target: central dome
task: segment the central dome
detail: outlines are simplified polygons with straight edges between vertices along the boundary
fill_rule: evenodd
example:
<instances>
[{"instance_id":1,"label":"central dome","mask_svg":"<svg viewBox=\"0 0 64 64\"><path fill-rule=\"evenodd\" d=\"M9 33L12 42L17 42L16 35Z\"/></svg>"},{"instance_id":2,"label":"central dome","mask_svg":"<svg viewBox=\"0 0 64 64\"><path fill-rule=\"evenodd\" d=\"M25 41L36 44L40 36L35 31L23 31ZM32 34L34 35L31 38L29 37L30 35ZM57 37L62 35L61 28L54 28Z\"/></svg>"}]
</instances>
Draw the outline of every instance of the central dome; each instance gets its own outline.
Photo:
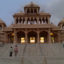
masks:
<instances>
[{"instance_id":1,"label":"central dome","mask_svg":"<svg viewBox=\"0 0 64 64\"><path fill-rule=\"evenodd\" d=\"M24 7L40 7L38 5L32 2L28 4Z\"/></svg>"}]
</instances>

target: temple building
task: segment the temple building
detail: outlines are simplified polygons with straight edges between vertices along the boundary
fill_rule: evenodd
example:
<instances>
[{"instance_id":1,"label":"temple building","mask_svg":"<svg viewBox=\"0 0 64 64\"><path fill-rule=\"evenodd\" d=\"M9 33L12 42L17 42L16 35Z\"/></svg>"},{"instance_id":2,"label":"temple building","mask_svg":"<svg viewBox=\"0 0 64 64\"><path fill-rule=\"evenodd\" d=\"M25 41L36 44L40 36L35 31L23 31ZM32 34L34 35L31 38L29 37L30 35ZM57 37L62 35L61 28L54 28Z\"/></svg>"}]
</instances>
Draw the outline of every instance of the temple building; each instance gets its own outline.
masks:
<instances>
[{"instance_id":1,"label":"temple building","mask_svg":"<svg viewBox=\"0 0 64 64\"><path fill-rule=\"evenodd\" d=\"M36 4L35 5L32 1L31 3L25 6L24 7L24 12L20 12L13 14L14 22L14 24L11 24L11 25L7 27L5 23L1 20L0 21L0 42L9 43L19 43L23 44L28 43L34 44L35 43L43 43L41 44L46 43L59 43L64 41L64 19L57 25L59 26L57 26L53 24L52 25L50 21L51 15L50 14L42 11L41 13L40 8L40 6Z\"/></svg>"}]
</instances>

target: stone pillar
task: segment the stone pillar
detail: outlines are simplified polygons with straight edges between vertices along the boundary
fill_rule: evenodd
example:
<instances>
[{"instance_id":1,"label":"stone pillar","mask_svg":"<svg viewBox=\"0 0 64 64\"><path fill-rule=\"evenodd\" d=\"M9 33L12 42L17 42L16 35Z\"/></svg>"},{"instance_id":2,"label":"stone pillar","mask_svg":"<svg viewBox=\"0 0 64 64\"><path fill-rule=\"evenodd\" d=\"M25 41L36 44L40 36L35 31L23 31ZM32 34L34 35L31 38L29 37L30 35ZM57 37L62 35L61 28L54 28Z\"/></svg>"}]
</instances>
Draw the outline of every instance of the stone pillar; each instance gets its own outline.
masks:
<instances>
[{"instance_id":1,"label":"stone pillar","mask_svg":"<svg viewBox=\"0 0 64 64\"><path fill-rule=\"evenodd\" d=\"M27 7L25 10L25 13L27 13Z\"/></svg>"},{"instance_id":2,"label":"stone pillar","mask_svg":"<svg viewBox=\"0 0 64 64\"><path fill-rule=\"evenodd\" d=\"M37 14L38 12L38 7L37 9Z\"/></svg>"},{"instance_id":3,"label":"stone pillar","mask_svg":"<svg viewBox=\"0 0 64 64\"><path fill-rule=\"evenodd\" d=\"M61 41L60 39L61 35L60 37L60 32L58 32L58 41L60 44Z\"/></svg>"},{"instance_id":4,"label":"stone pillar","mask_svg":"<svg viewBox=\"0 0 64 64\"><path fill-rule=\"evenodd\" d=\"M23 18L19 17L20 18L19 22L20 21L21 24L22 19Z\"/></svg>"},{"instance_id":5,"label":"stone pillar","mask_svg":"<svg viewBox=\"0 0 64 64\"><path fill-rule=\"evenodd\" d=\"M28 43L27 31L26 33L25 31L25 42Z\"/></svg>"},{"instance_id":6,"label":"stone pillar","mask_svg":"<svg viewBox=\"0 0 64 64\"><path fill-rule=\"evenodd\" d=\"M42 17L40 23L41 25L42 23Z\"/></svg>"},{"instance_id":7,"label":"stone pillar","mask_svg":"<svg viewBox=\"0 0 64 64\"><path fill-rule=\"evenodd\" d=\"M48 31L48 43L51 43L51 40L50 29Z\"/></svg>"},{"instance_id":8,"label":"stone pillar","mask_svg":"<svg viewBox=\"0 0 64 64\"><path fill-rule=\"evenodd\" d=\"M14 43L17 43L17 37L16 30L14 30Z\"/></svg>"},{"instance_id":9,"label":"stone pillar","mask_svg":"<svg viewBox=\"0 0 64 64\"><path fill-rule=\"evenodd\" d=\"M20 22L20 17L18 17L18 24L20 24L21 20Z\"/></svg>"},{"instance_id":10,"label":"stone pillar","mask_svg":"<svg viewBox=\"0 0 64 64\"><path fill-rule=\"evenodd\" d=\"M45 22L46 25L46 15L44 18Z\"/></svg>"},{"instance_id":11,"label":"stone pillar","mask_svg":"<svg viewBox=\"0 0 64 64\"><path fill-rule=\"evenodd\" d=\"M39 24L39 18L37 16L37 24Z\"/></svg>"},{"instance_id":12,"label":"stone pillar","mask_svg":"<svg viewBox=\"0 0 64 64\"><path fill-rule=\"evenodd\" d=\"M6 31L5 33L4 39L5 41L3 42L8 43L8 36Z\"/></svg>"},{"instance_id":13,"label":"stone pillar","mask_svg":"<svg viewBox=\"0 0 64 64\"><path fill-rule=\"evenodd\" d=\"M18 18L14 17L15 23L16 25L16 19Z\"/></svg>"},{"instance_id":14,"label":"stone pillar","mask_svg":"<svg viewBox=\"0 0 64 64\"><path fill-rule=\"evenodd\" d=\"M25 24L27 24L27 16L25 19Z\"/></svg>"},{"instance_id":15,"label":"stone pillar","mask_svg":"<svg viewBox=\"0 0 64 64\"><path fill-rule=\"evenodd\" d=\"M37 43L40 43L39 31L37 33Z\"/></svg>"},{"instance_id":16,"label":"stone pillar","mask_svg":"<svg viewBox=\"0 0 64 64\"><path fill-rule=\"evenodd\" d=\"M23 24L23 16L22 19L21 24Z\"/></svg>"},{"instance_id":17,"label":"stone pillar","mask_svg":"<svg viewBox=\"0 0 64 64\"><path fill-rule=\"evenodd\" d=\"M29 10L30 12L28 13L31 13L31 7Z\"/></svg>"},{"instance_id":18,"label":"stone pillar","mask_svg":"<svg viewBox=\"0 0 64 64\"><path fill-rule=\"evenodd\" d=\"M48 15L47 20L48 18L48 24L50 24L50 17Z\"/></svg>"},{"instance_id":19,"label":"stone pillar","mask_svg":"<svg viewBox=\"0 0 64 64\"><path fill-rule=\"evenodd\" d=\"M60 28L62 29L63 28L61 23Z\"/></svg>"},{"instance_id":20,"label":"stone pillar","mask_svg":"<svg viewBox=\"0 0 64 64\"><path fill-rule=\"evenodd\" d=\"M33 8L33 12L34 14L34 10Z\"/></svg>"}]
</instances>

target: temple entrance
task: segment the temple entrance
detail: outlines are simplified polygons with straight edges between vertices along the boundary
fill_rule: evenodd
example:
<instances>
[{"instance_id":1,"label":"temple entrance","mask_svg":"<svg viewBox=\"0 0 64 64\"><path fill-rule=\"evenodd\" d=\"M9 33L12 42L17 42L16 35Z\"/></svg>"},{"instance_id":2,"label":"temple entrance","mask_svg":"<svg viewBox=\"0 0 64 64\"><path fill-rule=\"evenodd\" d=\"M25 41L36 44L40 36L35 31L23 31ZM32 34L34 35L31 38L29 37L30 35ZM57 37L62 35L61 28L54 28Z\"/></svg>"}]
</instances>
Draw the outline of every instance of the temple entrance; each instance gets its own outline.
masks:
<instances>
[{"instance_id":1,"label":"temple entrance","mask_svg":"<svg viewBox=\"0 0 64 64\"><path fill-rule=\"evenodd\" d=\"M55 42L54 33L51 32L50 34L51 36L51 42L54 43Z\"/></svg>"},{"instance_id":2,"label":"temple entrance","mask_svg":"<svg viewBox=\"0 0 64 64\"><path fill-rule=\"evenodd\" d=\"M30 37L30 43L35 43L37 41L35 39L37 38L34 37Z\"/></svg>"},{"instance_id":3,"label":"temple entrance","mask_svg":"<svg viewBox=\"0 0 64 64\"><path fill-rule=\"evenodd\" d=\"M47 43L48 41L47 37L48 39L48 33L44 31L42 32L40 32L40 43Z\"/></svg>"},{"instance_id":4,"label":"temple entrance","mask_svg":"<svg viewBox=\"0 0 64 64\"><path fill-rule=\"evenodd\" d=\"M25 42L25 33L21 31L17 33L17 39L18 43L20 43L24 44Z\"/></svg>"},{"instance_id":5,"label":"temple entrance","mask_svg":"<svg viewBox=\"0 0 64 64\"><path fill-rule=\"evenodd\" d=\"M14 41L14 33L8 33L8 41L9 43L13 43Z\"/></svg>"},{"instance_id":6,"label":"temple entrance","mask_svg":"<svg viewBox=\"0 0 64 64\"><path fill-rule=\"evenodd\" d=\"M44 37L40 37L40 43L44 43L45 42Z\"/></svg>"},{"instance_id":7,"label":"temple entrance","mask_svg":"<svg viewBox=\"0 0 64 64\"><path fill-rule=\"evenodd\" d=\"M51 38L51 42L54 43L58 42L58 35L57 34L52 32L51 34L50 32Z\"/></svg>"},{"instance_id":8,"label":"temple entrance","mask_svg":"<svg viewBox=\"0 0 64 64\"><path fill-rule=\"evenodd\" d=\"M37 33L32 31L28 33L28 43L29 43L33 44L37 42Z\"/></svg>"},{"instance_id":9,"label":"temple entrance","mask_svg":"<svg viewBox=\"0 0 64 64\"><path fill-rule=\"evenodd\" d=\"M21 37L21 43L25 43L25 37Z\"/></svg>"}]
</instances>

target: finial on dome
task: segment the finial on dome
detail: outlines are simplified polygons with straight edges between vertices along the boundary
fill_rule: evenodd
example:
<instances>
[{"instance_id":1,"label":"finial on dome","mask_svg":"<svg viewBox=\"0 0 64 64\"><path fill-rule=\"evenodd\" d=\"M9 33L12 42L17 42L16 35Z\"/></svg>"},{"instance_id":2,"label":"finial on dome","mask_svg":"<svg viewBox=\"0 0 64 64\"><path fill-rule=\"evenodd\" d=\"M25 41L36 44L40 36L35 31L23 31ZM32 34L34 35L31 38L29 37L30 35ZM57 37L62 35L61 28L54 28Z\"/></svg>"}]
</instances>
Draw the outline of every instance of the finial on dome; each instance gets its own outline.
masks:
<instances>
[{"instance_id":1,"label":"finial on dome","mask_svg":"<svg viewBox=\"0 0 64 64\"><path fill-rule=\"evenodd\" d=\"M64 16L63 19L60 21L64 21Z\"/></svg>"},{"instance_id":2,"label":"finial on dome","mask_svg":"<svg viewBox=\"0 0 64 64\"><path fill-rule=\"evenodd\" d=\"M33 6L33 2L31 0L31 6Z\"/></svg>"},{"instance_id":3,"label":"finial on dome","mask_svg":"<svg viewBox=\"0 0 64 64\"><path fill-rule=\"evenodd\" d=\"M31 4L33 4L33 1L31 1Z\"/></svg>"}]
</instances>

